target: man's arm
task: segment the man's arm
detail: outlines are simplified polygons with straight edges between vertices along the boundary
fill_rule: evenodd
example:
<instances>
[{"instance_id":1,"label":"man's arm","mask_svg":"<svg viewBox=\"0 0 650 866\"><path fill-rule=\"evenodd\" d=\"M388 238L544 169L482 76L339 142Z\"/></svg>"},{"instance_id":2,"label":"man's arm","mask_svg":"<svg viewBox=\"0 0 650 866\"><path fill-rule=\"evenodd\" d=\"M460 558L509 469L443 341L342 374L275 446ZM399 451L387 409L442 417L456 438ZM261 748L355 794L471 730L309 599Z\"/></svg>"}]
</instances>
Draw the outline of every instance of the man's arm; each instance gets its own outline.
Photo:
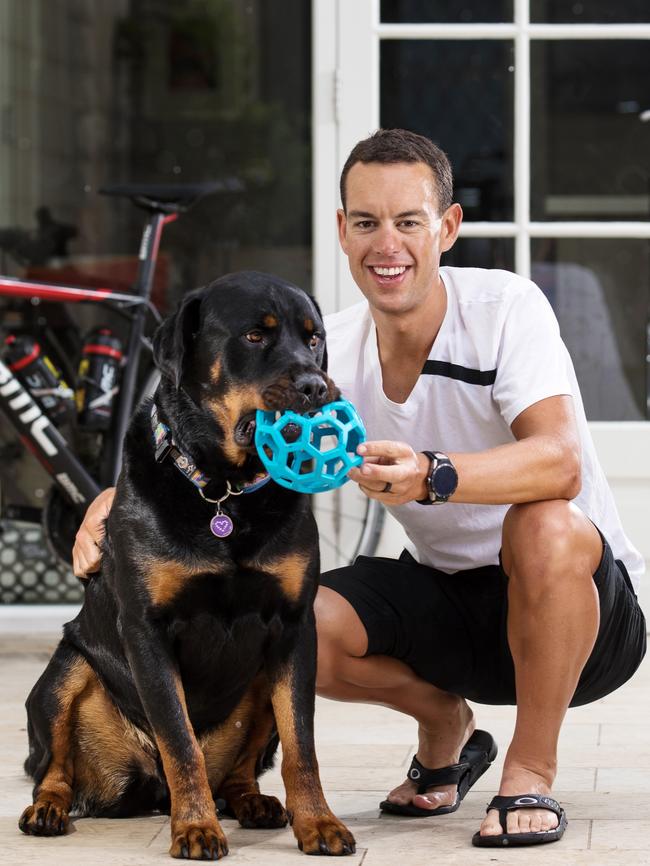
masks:
<instances>
[{"instance_id":1,"label":"man's arm","mask_svg":"<svg viewBox=\"0 0 650 866\"><path fill-rule=\"evenodd\" d=\"M105 528L104 524L112 505L115 494L115 488L111 487L101 492L93 501L88 508L83 521L77 533L72 553L73 561L73 572L78 577L83 578L99 569L101 558L101 551L99 546L104 536Z\"/></svg>"},{"instance_id":2,"label":"man's arm","mask_svg":"<svg viewBox=\"0 0 650 866\"><path fill-rule=\"evenodd\" d=\"M458 486L450 501L478 504L509 504L554 499L573 499L581 490L581 447L571 396L555 396L540 401L525 409L513 422L511 428L516 441L477 453L448 453L458 473ZM367 495L390 505L400 505L427 496L426 479L429 466L428 458L402 442L377 441L364 443L357 451L365 457L363 466L349 471L349 477L358 483ZM429 449L442 449L441 443L430 442ZM390 493L381 492L388 481L392 485Z\"/></svg>"}]
</instances>

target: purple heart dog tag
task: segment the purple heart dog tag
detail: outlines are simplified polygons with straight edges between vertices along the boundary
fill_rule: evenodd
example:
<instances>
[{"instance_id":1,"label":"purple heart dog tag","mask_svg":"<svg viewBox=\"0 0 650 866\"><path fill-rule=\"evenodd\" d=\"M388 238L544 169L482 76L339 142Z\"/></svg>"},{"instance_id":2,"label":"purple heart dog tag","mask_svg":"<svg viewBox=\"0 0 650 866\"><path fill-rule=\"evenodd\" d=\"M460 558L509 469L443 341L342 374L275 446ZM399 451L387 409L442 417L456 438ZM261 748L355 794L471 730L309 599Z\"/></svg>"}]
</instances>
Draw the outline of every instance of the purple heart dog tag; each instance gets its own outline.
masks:
<instances>
[{"instance_id":1,"label":"purple heart dog tag","mask_svg":"<svg viewBox=\"0 0 650 866\"><path fill-rule=\"evenodd\" d=\"M233 522L226 514L220 513L216 513L210 523L211 532L216 536L220 538L224 538L230 535L233 530Z\"/></svg>"}]
</instances>

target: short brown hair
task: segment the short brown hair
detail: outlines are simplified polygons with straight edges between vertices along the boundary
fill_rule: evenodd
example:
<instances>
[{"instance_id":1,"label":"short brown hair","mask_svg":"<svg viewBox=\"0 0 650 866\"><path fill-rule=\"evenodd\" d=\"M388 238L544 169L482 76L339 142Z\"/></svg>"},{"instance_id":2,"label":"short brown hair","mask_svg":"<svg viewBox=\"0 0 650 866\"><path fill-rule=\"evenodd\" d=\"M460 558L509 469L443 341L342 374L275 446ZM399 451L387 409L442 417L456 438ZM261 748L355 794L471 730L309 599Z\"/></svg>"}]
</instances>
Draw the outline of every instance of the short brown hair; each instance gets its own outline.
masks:
<instances>
[{"instance_id":1,"label":"short brown hair","mask_svg":"<svg viewBox=\"0 0 650 866\"><path fill-rule=\"evenodd\" d=\"M452 203L453 191L453 178L451 166L448 157L439 147L426 137L404 129L379 129L366 139L359 142L352 150L342 170L340 181L340 192L343 210L346 211L346 182L349 171L356 163L361 162L365 164L373 162L386 164L422 162L431 168L436 183L439 209L442 214Z\"/></svg>"}]
</instances>

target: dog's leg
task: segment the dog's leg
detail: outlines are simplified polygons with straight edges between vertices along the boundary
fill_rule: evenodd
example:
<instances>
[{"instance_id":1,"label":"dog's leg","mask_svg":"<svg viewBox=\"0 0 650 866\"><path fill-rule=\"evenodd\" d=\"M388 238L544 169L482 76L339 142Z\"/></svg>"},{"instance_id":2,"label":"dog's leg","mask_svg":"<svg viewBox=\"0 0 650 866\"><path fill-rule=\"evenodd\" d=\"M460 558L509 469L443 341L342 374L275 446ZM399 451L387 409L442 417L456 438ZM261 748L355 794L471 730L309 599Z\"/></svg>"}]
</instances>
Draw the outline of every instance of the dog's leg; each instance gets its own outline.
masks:
<instances>
[{"instance_id":1,"label":"dog's leg","mask_svg":"<svg viewBox=\"0 0 650 866\"><path fill-rule=\"evenodd\" d=\"M183 687L176 665L160 631L148 618L146 614L134 604L131 608L124 608L121 616L122 634L127 655L144 708L152 728L162 760L171 799L171 857L194 859L217 859L229 853L226 838L216 816L215 807L207 777L204 757L193 730L188 714Z\"/></svg>"},{"instance_id":2,"label":"dog's leg","mask_svg":"<svg viewBox=\"0 0 650 866\"><path fill-rule=\"evenodd\" d=\"M35 777L36 784L33 794L33 804L27 807L19 820L19 828L26 834L45 836L63 835L67 830L69 821L68 817L73 798L74 768L74 727L75 705L87 686L93 673L88 663L68 645L62 642L27 700L28 721L30 734L30 755L26 763L26 770Z\"/></svg>"},{"instance_id":3,"label":"dog's leg","mask_svg":"<svg viewBox=\"0 0 650 866\"><path fill-rule=\"evenodd\" d=\"M328 807L321 787L314 745L313 723L315 704L316 636L313 610L310 606L288 656L278 669L273 671L272 703L283 752L282 773L287 795L287 808L299 848L307 854L352 854L355 850L355 839L343 823L338 820Z\"/></svg>"},{"instance_id":4,"label":"dog's leg","mask_svg":"<svg viewBox=\"0 0 650 866\"><path fill-rule=\"evenodd\" d=\"M286 826L288 819L285 809L276 797L260 793L257 777L265 768L261 766L272 741L277 745L277 736L268 685L259 678L253 685L240 705L228 721L229 726L239 724L246 732L241 749L234 765L218 788L216 797L226 801L226 814L233 814L244 828L276 828ZM207 751L205 763L209 763Z\"/></svg>"}]
</instances>

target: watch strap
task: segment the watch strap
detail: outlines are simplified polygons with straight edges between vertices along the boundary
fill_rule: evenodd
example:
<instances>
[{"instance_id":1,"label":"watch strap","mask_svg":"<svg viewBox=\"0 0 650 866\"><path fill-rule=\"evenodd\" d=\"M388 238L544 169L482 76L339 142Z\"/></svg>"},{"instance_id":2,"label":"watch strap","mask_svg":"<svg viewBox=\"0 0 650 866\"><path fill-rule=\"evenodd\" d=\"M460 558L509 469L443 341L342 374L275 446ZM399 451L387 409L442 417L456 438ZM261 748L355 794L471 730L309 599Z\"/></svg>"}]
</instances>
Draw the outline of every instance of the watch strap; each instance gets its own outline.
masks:
<instances>
[{"instance_id":1,"label":"watch strap","mask_svg":"<svg viewBox=\"0 0 650 866\"><path fill-rule=\"evenodd\" d=\"M429 471L427 475L426 481L429 494L426 499L416 500L419 504L428 505L441 504L448 501L449 498L455 491L457 484L457 474L452 462L444 452L423 451L422 453L426 455L430 462ZM447 495L441 495L436 491L435 484L435 474L440 466L449 466L456 476L456 483L453 488Z\"/></svg>"},{"instance_id":2,"label":"watch strap","mask_svg":"<svg viewBox=\"0 0 650 866\"><path fill-rule=\"evenodd\" d=\"M416 500L417 503L423 505L429 505L433 504L431 497L431 476L433 471L435 459L435 453L430 451L425 451L421 452L429 459L429 467L426 478L426 484L428 493L426 497L422 499Z\"/></svg>"}]
</instances>

